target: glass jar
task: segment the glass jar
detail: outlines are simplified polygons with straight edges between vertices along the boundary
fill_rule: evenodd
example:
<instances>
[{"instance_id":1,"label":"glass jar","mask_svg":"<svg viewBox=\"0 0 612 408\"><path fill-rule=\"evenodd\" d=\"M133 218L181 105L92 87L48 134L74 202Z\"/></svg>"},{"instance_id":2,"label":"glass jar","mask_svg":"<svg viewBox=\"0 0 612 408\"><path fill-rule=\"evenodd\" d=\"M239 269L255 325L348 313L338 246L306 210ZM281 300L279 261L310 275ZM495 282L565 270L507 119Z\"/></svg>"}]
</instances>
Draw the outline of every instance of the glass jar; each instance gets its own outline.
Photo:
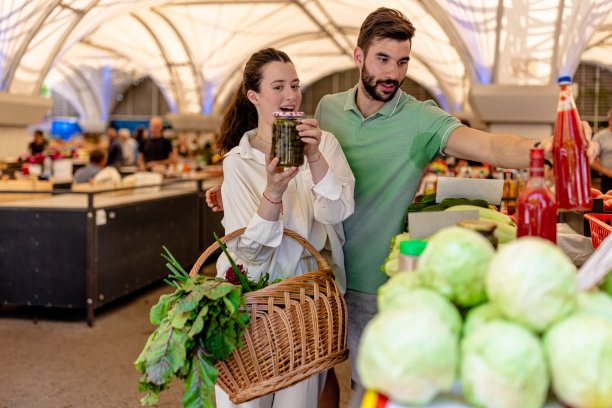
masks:
<instances>
[{"instance_id":1,"label":"glass jar","mask_svg":"<svg viewBox=\"0 0 612 408\"><path fill-rule=\"evenodd\" d=\"M498 239L494 232L497 226L495 222L483 220L464 220L457 223L458 226L474 230L482 235L492 244L495 249L497 249L498 243Z\"/></svg>"},{"instance_id":2,"label":"glass jar","mask_svg":"<svg viewBox=\"0 0 612 408\"><path fill-rule=\"evenodd\" d=\"M400 251L398 262L398 272L409 272L417 270L418 261L419 257L424 250L428 242L421 240L407 240L401 242L399 247Z\"/></svg>"},{"instance_id":3,"label":"glass jar","mask_svg":"<svg viewBox=\"0 0 612 408\"><path fill-rule=\"evenodd\" d=\"M301 120L304 116L304 112L273 112L274 120L272 127L272 141L271 158L278 157L279 159L278 167L298 167L304 164L304 145L298 132L295 127L300 124Z\"/></svg>"}]
</instances>

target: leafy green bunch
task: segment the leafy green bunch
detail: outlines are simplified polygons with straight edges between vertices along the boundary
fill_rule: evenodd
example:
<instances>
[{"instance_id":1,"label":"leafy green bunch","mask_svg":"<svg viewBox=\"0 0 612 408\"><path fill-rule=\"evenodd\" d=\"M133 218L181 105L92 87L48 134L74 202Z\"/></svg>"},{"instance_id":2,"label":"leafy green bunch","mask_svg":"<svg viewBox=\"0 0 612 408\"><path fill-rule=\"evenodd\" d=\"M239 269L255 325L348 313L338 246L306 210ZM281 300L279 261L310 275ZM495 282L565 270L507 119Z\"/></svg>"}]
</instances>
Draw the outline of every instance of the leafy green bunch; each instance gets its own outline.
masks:
<instances>
[{"instance_id":1,"label":"leafy green bunch","mask_svg":"<svg viewBox=\"0 0 612 408\"><path fill-rule=\"evenodd\" d=\"M152 307L150 314L151 323L158 326L148 340L142 352L134 364L142 376L139 382L139 392L149 391L141 401L143 405L154 405L158 400L159 393L168 388L174 377L184 379L185 393L182 402L185 407L215 407L214 388L218 372L215 366L217 361L227 359L236 346L242 347L241 336L249 321L241 286L235 285L225 280L197 275L191 278L164 246L167 255L161 254L168 261L166 265L172 272L166 282L176 288L174 293L161 296L158 303Z\"/></svg>"}]
</instances>

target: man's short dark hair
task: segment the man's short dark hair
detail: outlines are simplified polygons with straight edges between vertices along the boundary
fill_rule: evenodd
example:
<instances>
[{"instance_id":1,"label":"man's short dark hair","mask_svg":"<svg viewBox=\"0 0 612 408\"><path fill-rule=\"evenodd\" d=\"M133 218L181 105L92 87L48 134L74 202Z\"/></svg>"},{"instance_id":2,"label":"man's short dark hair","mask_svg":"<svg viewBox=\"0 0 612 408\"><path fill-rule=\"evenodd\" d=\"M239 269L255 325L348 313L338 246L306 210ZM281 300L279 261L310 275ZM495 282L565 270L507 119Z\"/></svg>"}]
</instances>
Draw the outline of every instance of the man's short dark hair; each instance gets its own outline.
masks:
<instances>
[{"instance_id":1,"label":"man's short dark hair","mask_svg":"<svg viewBox=\"0 0 612 408\"><path fill-rule=\"evenodd\" d=\"M367 51L374 40L383 39L391 39L399 41L411 40L415 33L415 27L399 10L382 7L369 14L362 24L359 34L357 44L363 51L364 55L367 55Z\"/></svg>"},{"instance_id":2,"label":"man's short dark hair","mask_svg":"<svg viewBox=\"0 0 612 408\"><path fill-rule=\"evenodd\" d=\"M90 152L90 157L89 159L90 163L99 164L101 164L104 160L106 156L105 152L99 149L95 149Z\"/></svg>"},{"instance_id":3,"label":"man's short dark hair","mask_svg":"<svg viewBox=\"0 0 612 408\"><path fill-rule=\"evenodd\" d=\"M42 131L43 130L37 129L34 132L35 137L37 135L43 136L44 135Z\"/></svg>"}]
</instances>

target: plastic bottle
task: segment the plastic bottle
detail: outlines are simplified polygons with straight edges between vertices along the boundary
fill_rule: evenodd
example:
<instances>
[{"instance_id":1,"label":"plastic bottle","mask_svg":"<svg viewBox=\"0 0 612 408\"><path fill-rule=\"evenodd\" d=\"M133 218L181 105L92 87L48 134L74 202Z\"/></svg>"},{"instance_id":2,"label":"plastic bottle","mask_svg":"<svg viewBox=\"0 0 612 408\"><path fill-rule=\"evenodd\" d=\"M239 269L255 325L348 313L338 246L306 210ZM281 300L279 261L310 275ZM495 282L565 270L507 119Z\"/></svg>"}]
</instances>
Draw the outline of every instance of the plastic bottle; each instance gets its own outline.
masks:
<instances>
[{"instance_id":1,"label":"plastic bottle","mask_svg":"<svg viewBox=\"0 0 612 408\"><path fill-rule=\"evenodd\" d=\"M556 243L556 233L557 213L554 194L545 186L544 169L544 151L539 148L532 148L530 152L530 175L526 185L518 198L516 215L517 223L517 237L526 236L537 236Z\"/></svg>"},{"instance_id":2,"label":"plastic bottle","mask_svg":"<svg viewBox=\"0 0 612 408\"><path fill-rule=\"evenodd\" d=\"M48 180L51 176L52 170L52 160L50 156L46 156L43 162L43 177Z\"/></svg>"},{"instance_id":3,"label":"plastic bottle","mask_svg":"<svg viewBox=\"0 0 612 408\"><path fill-rule=\"evenodd\" d=\"M558 78L560 93L553 142L553 149L556 201L558 209L587 211L592 209L592 200L590 194L590 168L587 156L587 142L583 132L580 120L572 93L571 86L571 77L566 76Z\"/></svg>"},{"instance_id":4,"label":"plastic bottle","mask_svg":"<svg viewBox=\"0 0 612 408\"><path fill-rule=\"evenodd\" d=\"M427 241L417 240L407 240L400 243L400 252L398 260L398 272L408 272L415 271L417 267L419 257L427 245Z\"/></svg>"}]
</instances>

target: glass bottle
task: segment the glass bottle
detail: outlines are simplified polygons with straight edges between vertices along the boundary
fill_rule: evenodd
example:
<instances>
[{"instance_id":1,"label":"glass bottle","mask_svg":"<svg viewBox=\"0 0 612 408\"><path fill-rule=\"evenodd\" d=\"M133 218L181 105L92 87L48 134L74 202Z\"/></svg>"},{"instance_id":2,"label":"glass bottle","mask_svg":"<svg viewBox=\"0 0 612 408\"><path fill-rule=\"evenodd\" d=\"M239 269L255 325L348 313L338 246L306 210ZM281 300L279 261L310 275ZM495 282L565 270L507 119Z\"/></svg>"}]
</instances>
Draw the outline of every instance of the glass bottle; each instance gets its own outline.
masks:
<instances>
[{"instance_id":1,"label":"glass bottle","mask_svg":"<svg viewBox=\"0 0 612 408\"><path fill-rule=\"evenodd\" d=\"M590 194L590 167L587 155L587 143L576 107L571 88L571 76L559 77L560 94L557 111L553 143L553 150L556 200L558 209L569 210L580 210L587 211L592 209L592 200Z\"/></svg>"},{"instance_id":2,"label":"glass bottle","mask_svg":"<svg viewBox=\"0 0 612 408\"><path fill-rule=\"evenodd\" d=\"M540 148L532 148L530 152L530 167L529 178L525 187L519 196L517 204L516 218L517 222L517 237L526 236L537 236L556 243L556 232L557 214L554 194L545 186L544 169L544 151Z\"/></svg>"}]
</instances>

